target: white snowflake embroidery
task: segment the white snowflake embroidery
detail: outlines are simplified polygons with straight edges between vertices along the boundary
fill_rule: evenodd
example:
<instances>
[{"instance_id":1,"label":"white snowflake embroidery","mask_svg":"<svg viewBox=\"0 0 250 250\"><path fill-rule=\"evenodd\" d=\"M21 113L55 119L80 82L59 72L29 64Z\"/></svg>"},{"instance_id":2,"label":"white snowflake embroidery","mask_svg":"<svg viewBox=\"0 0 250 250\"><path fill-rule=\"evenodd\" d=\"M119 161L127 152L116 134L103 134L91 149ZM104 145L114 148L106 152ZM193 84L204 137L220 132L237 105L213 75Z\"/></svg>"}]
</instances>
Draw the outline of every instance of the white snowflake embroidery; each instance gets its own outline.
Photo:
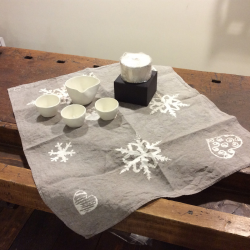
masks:
<instances>
[{"instance_id":1,"label":"white snowflake embroidery","mask_svg":"<svg viewBox=\"0 0 250 250\"><path fill-rule=\"evenodd\" d=\"M159 161L163 162L166 161L170 160L169 158L164 156L160 155L161 149L158 147L156 147L161 141L156 142L151 144L147 141L146 140L142 140L138 135L135 140L137 142L133 142L128 144L126 149L121 148L117 149L116 150L116 151L120 151L121 153L126 155L123 157L123 162L126 164L120 173L121 174L125 172L125 171L129 171L131 167L135 173L136 173L140 172L143 168L144 172L145 176L146 175L148 180L152 179L151 178L151 173L149 169L149 168L153 168L153 169L157 167Z\"/></svg>"},{"instance_id":2,"label":"white snowflake embroidery","mask_svg":"<svg viewBox=\"0 0 250 250\"><path fill-rule=\"evenodd\" d=\"M27 105L35 105L35 100L30 101L32 102L27 103Z\"/></svg>"},{"instance_id":3,"label":"white snowflake embroidery","mask_svg":"<svg viewBox=\"0 0 250 250\"><path fill-rule=\"evenodd\" d=\"M73 154L75 154L74 150L68 151L67 152L68 148L72 147L71 142L68 143L67 142L65 148L62 148L62 143L58 143L54 146L59 150L55 152L52 150L49 152L48 153L50 156L55 155L57 156L51 158L51 161L56 161L60 158L61 158L61 162L65 162L69 159L65 156L73 156Z\"/></svg>"},{"instance_id":4,"label":"white snowflake embroidery","mask_svg":"<svg viewBox=\"0 0 250 250\"><path fill-rule=\"evenodd\" d=\"M39 92L43 93L44 94L56 94L60 99L60 103L63 104L70 104L71 102L71 98L69 96L66 88L65 85L63 87L54 89L53 90L49 90L45 88L40 90ZM28 105L35 104L35 100L33 100L26 105Z\"/></svg>"},{"instance_id":5,"label":"white snowflake embroidery","mask_svg":"<svg viewBox=\"0 0 250 250\"><path fill-rule=\"evenodd\" d=\"M152 110L150 114L153 114L160 110L161 113L165 113L169 112L172 116L176 117L176 111L181 109L179 107L190 106L189 104L185 104L183 103L179 100L177 98L179 94L176 94L172 96L168 95L165 95L161 97L158 93L157 95L158 97L153 98L149 105L149 108Z\"/></svg>"},{"instance_id":6,"label":"white snowflake embroidery","mask_svg":"<svg viewBox=\"0 0 250 250\"><path fill-rule=\"evenodd\" d=\"M40 92L42 92L44 94L57 94L60 99L60 103L63 104L70 104L72 100L71 99L69 96L65 85L64 85L60 88L53 89L51 90L46 89L48 88L40 89L39 93ZM96 77L93 73L92 71L89 75L83 74L83 76L91 76ZM32 102L27 103L27 105L33 105L35 104L35 100L30 101Z\"/></svg>"}]
</instances>

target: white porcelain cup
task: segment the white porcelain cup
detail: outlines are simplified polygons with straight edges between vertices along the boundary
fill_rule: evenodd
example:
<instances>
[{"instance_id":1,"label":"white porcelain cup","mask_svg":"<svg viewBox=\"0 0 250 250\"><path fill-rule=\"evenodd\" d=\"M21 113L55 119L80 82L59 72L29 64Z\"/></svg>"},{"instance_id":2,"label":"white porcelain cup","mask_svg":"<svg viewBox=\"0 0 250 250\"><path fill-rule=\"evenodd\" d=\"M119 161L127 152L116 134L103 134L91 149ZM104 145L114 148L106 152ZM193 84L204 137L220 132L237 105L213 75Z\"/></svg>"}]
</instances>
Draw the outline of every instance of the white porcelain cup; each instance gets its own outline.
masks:
<instances>
[{"instance_id":1,"label":"white porcelain cup","mask_svg":"<svg viewBox=\"0 0 250 250\"><path fill-rule=\"evenodd\" d=\"M44 117L50 117L55 116L58 110L59 105L60 103L60 99L57 95L53 94L46 94L37 98L35 102L35 105L40 114Z\"/></svg>"},{"instance_id":2,"label":"white porcelain cup","mask_svg":"<svg viewBox=\"0 0 250 250\"><path fill-rule=\"evenodd\" d=\"M119 104L117 100L113 98L101 98L95 102L95 107L98 113L101 118L101 119L106 120L110 120L114 119L118 111Z\"/></svg>"},{"instance_id":3,"label":"white porcelain cup","mask_svg":"<svg viewBox=\"0 0 250 250\"><path fill-rule=\"evenodd\" d=\"M71 104L73 105L66 106L66 107L62 109L61 114L64 123L68 126L73 128L82 126L84 122L86 113L86 109L84 106L77 104Z\"/></svg>"}]
</instances>

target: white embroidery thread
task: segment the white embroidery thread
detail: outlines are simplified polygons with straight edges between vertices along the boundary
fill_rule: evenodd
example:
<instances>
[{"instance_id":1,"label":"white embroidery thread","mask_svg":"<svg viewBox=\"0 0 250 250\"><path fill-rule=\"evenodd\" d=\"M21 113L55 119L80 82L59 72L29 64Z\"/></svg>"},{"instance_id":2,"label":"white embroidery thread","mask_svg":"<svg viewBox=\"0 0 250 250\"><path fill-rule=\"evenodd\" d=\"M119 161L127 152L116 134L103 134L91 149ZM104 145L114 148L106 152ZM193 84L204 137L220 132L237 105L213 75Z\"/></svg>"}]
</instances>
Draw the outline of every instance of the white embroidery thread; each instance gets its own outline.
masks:
<instances>
[{"instance_id":1,"label":"white embroidery thread","mask_svg":"<svg viewBox=\"0 0 250 250\"><path fill-rule=\"evenodd\" d=\"M63 104L69 104L71 103L71 99L68 94L67 90L65 86L62 86L64 87L54 89L52 90L47 90L46 88L42 89L41 88L39 92L43 93L43 95L46 94L53 94L57 95L60 99L60 103ZM26 105L28 105L35 104L35 100L33 100Z\"/></svg>"},{"instance_id":2,"label":"white embroidery thread","mask_svg":"<svg viewBox=\"0 0 250 250\"><path fill-rule=\"evenodd\" d=\"M236 149L242 146L243 142L242 139L237 136L233 135L222 135L220 136L208 139L206 139L210 152L214 155L219 158L228 159L232 158L235 154L235 149Z\"/></svg>"},{"instance_id":3,"label":"white embroidery thread","mask_svg":"<svg viewBox=\"0 0 250 250\"><path fill-rule=\"evenodd\" d=\"M161 141L156 142L151 144L147 141L146 140L142 140L138 135L135 140L137 142L128 143L127 147L126 149L120 148L115 150L118 151L125 155L123 158L123 162L126 164L119 174L121 174L125 172L130 170L130 167L136 173L140 172L143 168L144 172L145 176L146 175L148 180L152 179L151 178L151 172L148 168L153 168L153 169L157 167L159 161L163 162L167 161L171 160L167 157L160 155L161 151L160 147L156 147Z\"/></svg>"},{"instance_id":4,"label":"white embroidery thread","mask_svg":"<svg viewBox=\"0 0 250 250\"><path fill-rule=\"evenodd\" d=\"M52 162L55 161L55 162L60 158L61 158L61 162L66 162L69 158L65 157L68 156L73 156L73 154L75 154L74 150L68 151L67 151L71 146L72 148L71 142L68 143L67 142L65 148L62 147L62 143L58 143L54 146L59 150L55 152L52 150L49 152L47 153L51 156L55 155L55 157L50 158Z\"/></svg>"},{"instance_id":5,"label":"white embroidery thread","mask_svg":"<svg viewBox=\"0 0 250 250\"><path fill-rule=\"evenodd\" d=\"M72 100L71 99L69 96L65 85L64 85L60 88L58 88L51 90L46 89L48 88L40 89L39 93L40 92L44 94L57 94L60 99L60 104L70 104ZM35 104L35 100L30 101L32 102L27 103L27 105L33 105ZM92 71L89 75L90 76L96 77L93 73ZM83 76L88 76L84 74L83 74Z\"/></svg>"},{"instance_id":6,"label":"white embroidery thread","mask_svg":"<svg viewBox=\"0 0 250 250\"><path fill-rule=\"evenodd\" d=\"M90 212L96 208L98 204L98 200L96 196L92 195L90 195L88 196L86 192L82 190L78 190L74 195L73 200L74 205L79 213L82 215L86 214L86 213Z\"/></svg>"},{"instance_id":7,"label":"white embroidery thread","mask_svg":"<svg viewBox=\"0 0 250 250\"><path fill-rule=\"evenodd\" d=\"M176 117L176 111L180 110L180 107L190 106L189 104L185 104L183 103L179 100L177 98L179 94L176 94L172 96L168 95L160 96L158 93L157 95L158 97L153 98L150 103L148 107L152 110L150 114L153 114L157 112L165 113L170 112L168 113L175 117Z\"/></svg>"}]
</instances>

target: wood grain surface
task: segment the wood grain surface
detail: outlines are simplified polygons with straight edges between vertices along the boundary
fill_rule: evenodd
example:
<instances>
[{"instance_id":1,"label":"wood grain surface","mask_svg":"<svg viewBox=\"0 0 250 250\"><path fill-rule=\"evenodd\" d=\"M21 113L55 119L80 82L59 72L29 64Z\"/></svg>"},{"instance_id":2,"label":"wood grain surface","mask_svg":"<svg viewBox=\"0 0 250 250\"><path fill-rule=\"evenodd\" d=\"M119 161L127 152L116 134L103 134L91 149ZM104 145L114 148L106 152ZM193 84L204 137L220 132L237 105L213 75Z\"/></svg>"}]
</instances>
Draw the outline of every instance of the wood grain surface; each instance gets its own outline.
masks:
<instances>
[{"instance_id":1,"label":"wood grain surface","mask_svg":"<svg viewBox=\"0 0 250 250\"><path fill-rule=\"evenodd\" d=\"M48 212L52 212L45 204L41 198L39 194L33 179L31 171L28 169L12 166L0 163L0 199L9 202L24 206L30 207L36 209L42 210Z\"/></svg>"},{"instance_id":2,"label":"wood grain surface","mask_svg":"<svg viewBox=\"0 0 250 250\"><path fill-rule=\"evenodd\" d=\"M119 237L116 236L108 230L89 239L86 239L71 230L60 220L53 214L46 213L41 211L35 210L9 249L0 248L2 250L49 250L119 250L188 250L189 249L163 242L152 240L150 240L149 245L136 245L128 243L124 240L130 240L129 234L119 231ZM0 235L1 233L1 227L0 229ZM2 237L1 240L5 240Z\"/></svg>"},{"instance_id":3,"label":"wood grain surface","mask_svg":"<svg viewBox=\"0 0 250 250\"><path fill-rule=\"evenodd\" d=\"M169 242L169 243L196 249L236 249L237 245L241 249L248 249L245 247L250 246L250 218L240 216L212 210L192 205L164 199L158 199L137 210L120 223L117 224L114 228L122 231L134 233L150 237L154 239ZM0 199L11 202L15 200L17 204L49 212L53 213L45 204L42 200L37 190L31 174L31 170L1 164L0 167ZM190 240L194 234L197 240ZM230 246L225 244L230 241Z\"/></svg>"},{"instance_id":4,"label":"wood grain surface","mask_svg":"<svg viewBox=\"0 0 250 250\"><path fill-rule=\"evenodd\" d=\"M65 55L61 54L29 50L6 47L0 47L0 91L1 95L0 102L1 111L0 116L0 121L15 124L15 120L7 91L8 88L24 84L55 77L67 74L81 70L85 68L110 64L114 62L110 60L104 60L79 56Z\"/></svg>"},{"instance_id":5,"label":"wood grain surface","mask_svg":"<svg viewBox=\"0 0 250 250\"><path fill-rule=\"evenodd\" d=\"M116 62L114 61L80 56L68 55L38 51L5 47L0 47L0 89L1 93L0 104L1 109L0 118L0 143L21 146L21 141L17 129L13 112L7 91L8 88L24 84L55 77L81 70L87 67L93 67L107 65ZM241 125L245 128L250 131L250 117L248 113L250 109L250 77L226 74L222 74L174 68L174 69L190 86L196 88L200 93L205 95L213 102L224 112L236 116ZM247 168L243 173L250 173L250 168Z\"/></svg>"},{"instance_id":6,"label":"wood grain surface","mask_svg":"<svg viewBox=\"0 0 250 250\"><path fill-rule=\"evenodd\" d=\"M225 201L228 197L233 199L237 202L243 202L249 204L250 178L250 169L249 167L222 180L210 188L196 195L171 200L159 199L138 210L116 226L115 228L128 232L133 232L178 245L196 249L249 249L250 243L250 219L239 215L248 216L249 211L248 206L243 204L239 205ZM1 94L0 103L1 107L0 118L0 199L43 211L52 212L41 199L34 182L21 146L21 142L7 91L7 88L71 73L89 67L107 65L115 61L92 58L12 48L0 47L0 88ZM250 118L248 114L250 107L250 77L225 74L220 74L175 68L174 70L192 87L196 88L200 93L205 95L223 111L231 115L236 116L242 126L250 131ZM225 205L237 214L231 207L237 206L242 208L242 214L232 215L222 212ZM221 208L215 204L222 204ZM214 211L208 208L219 210Z\"/></svg>"}]
</instances>

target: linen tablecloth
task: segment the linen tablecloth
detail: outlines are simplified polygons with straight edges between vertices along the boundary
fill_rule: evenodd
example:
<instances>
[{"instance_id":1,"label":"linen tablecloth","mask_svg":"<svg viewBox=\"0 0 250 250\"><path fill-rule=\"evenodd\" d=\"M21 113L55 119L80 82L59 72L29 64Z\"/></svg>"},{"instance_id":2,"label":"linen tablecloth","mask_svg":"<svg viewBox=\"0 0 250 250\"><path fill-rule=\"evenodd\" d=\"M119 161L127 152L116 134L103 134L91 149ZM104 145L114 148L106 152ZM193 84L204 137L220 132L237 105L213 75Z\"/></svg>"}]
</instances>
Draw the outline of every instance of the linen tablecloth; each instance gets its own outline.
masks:
<instances>
[{"instance_id":1,"label":"linen tablecloth","mask_svg":"<svg viewBox=\"0 0 250 250\"><path fill-rule=\"evenodd\" d=\"M76 232L88 238L113 226L144 204L159 197L175 197L194 194L212 185L221 179L237 171L250 165L250 133L240 125L235 117L222 112L207 98L189 85L169 67L163 66L155 66L158 72L158 84L157 91L148 107L144 107L126 103L120 103L119 111L115 119L110 121L104 121L100 119L94 108L95 101L102 97L114 97L113 82L120 73L120 67L118 63L98 68L88 68L78 72L49 79L19 86L8 90L22 142L23 148L40 195L49 208L69 227ZM86 106L87 111L86 120L82 127L73 129L66 126L62 121L60 113L51 118L45 118L39 115L33 101L42 94L54 93L60 96L61 102L59 111L71 102L64 85L69 78L76 76L94 74L102 82L95 99L92 103Z\"/></svg>"}]
</instances>

